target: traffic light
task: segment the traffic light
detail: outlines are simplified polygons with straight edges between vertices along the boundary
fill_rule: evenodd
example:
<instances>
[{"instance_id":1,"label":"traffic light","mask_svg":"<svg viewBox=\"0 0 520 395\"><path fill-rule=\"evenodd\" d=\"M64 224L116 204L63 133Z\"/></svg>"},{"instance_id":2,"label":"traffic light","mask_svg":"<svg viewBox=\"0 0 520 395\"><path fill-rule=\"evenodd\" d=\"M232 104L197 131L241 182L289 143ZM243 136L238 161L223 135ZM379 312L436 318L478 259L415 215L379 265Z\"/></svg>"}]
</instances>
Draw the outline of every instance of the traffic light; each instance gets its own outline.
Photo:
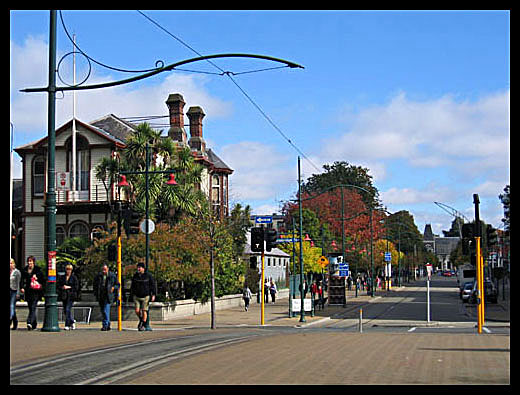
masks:
<instances>
[{"instance_id":1,"label":"traffic light","mask_svg":"<svg viewBox=\"0 0 520 395\"><path fill-rule=\"evenodd\" d=\"M140 218L141 218L140 214L136 212L131 209L125 209L127 210L123 210L123 223L125 231L125 232L128 238L132 234L138 234L139 232L139 226Z\"/></svg>"},{"instance_id":2,"label":"traffic light","mask_svg":"<svg viewBox=\"0 0 520 395\"><path fill-rule=\"evenodd\" d=\"M115 262L117 259L117 246L114 244L112 244L108 246L108 261L113 262Z\"/></svg>"},{"instance_id":3,"label":"traffic light","mask_svg":"<svg viewBox=\"0 0 520 395\"><path fill-rule=\"evenodd\" d=\"M263 252L264 250L264 233L263 228L257 227L253 227L251 230L251 251L254 252Z\"/></svg>"},{"instance_id":4,"label":"traffic light","mask_svg":"<svg viewBox=\"0 0 520 395\"><path fill-rule=\"evenodd\" d=\"M257 257L255 256L250 256L250 268L253 269L257 269Z\"/></svg>"},{"instance_id":5,"label":"traffic light","mask_svg":"<svg viewBox=\"0 0 520 395\"><path fill-rule=\"evenodd\" d=\"M277 237L278 235L276 230L271 228L267 228L265 232L266 250L267 251L271 251L273 247L274 248L276 247L276 243Z\"/></svg>"},{"instance_id":6,"label":"traffic light","mask_svg":"<svg viewBox=\"0 0 520 395\"><path fill-rule=\"evenodd\" d=\"M462 237L466 239L470 239L474 237L473 232L474 234L474 224L468 223L462 225Z\"/></svg>"},{"instance_id":7,"label":"traffic light","mask_svg":"<svg viewBox=\"0 0 520 395\"><path fill-rule=\"evenodd\" d=\"M498 240L498 236L496 232L496 229L493 228L492 225L487 225L486 231L487 239L487 244L488 248L490 248L497 244Z\"/></svg>"}]
</instances>

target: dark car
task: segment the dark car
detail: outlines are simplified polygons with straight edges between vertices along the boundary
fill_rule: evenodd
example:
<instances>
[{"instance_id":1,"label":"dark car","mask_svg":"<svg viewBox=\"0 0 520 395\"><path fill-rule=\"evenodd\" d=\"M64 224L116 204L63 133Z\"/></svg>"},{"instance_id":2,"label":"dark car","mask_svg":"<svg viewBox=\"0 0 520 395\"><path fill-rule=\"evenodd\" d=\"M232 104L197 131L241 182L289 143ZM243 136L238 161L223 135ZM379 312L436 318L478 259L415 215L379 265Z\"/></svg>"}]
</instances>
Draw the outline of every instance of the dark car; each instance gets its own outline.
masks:
<instances>
[{"instance_id":1,"label":"dark car","mask_svg":"<svg viewBox=\"0 0 520 395\"><path fill-rule=\"evenodd\" d=\"M460 299L461 297L463 303L469 301L473 291L473 282L465 282L461 291L460 292Z\"/></svg>"},{"instance_id":2,"label":"dark car","mask_svg":"<svg viewBox=\"0 0 520 395\"><path fill-rule=\"evenodd\" d=\"M496 288L492 282L488 280L487 280L485 281L484 282L484 303L489 302L496 304L497 302L498 296L498 292ZM478 286L478 284L476 280L473 286L471 297L472 302L475 303L477 302Z\"/></svg>"}]
</instances>

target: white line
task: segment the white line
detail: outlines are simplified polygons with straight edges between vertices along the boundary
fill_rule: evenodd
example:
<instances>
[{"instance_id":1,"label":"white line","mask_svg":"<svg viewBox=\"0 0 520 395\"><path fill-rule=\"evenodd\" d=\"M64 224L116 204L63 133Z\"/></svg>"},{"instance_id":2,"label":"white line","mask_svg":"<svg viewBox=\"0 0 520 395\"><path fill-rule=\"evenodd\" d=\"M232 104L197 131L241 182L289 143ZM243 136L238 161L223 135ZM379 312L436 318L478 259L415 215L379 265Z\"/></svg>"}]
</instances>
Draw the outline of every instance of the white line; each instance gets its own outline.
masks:
<instances>
[{"instance_id":1,"label":"white line","mask_svg":"<svg viewBox=\"0 0 520 395\"><path fill-rule=\"evenodd\" d=\"M492 333L491 330L490 330L486 327L482 327L482 328L485 332L489 334L490 333Z\"/></svg>"},{"instance_id":2,"label":"white line","mask_svg":"<svg viewBox=\"0 0 520 395\"><path fill-rule=\"evenodd\" d=\"M408 332L414 332L416 329L416 327L413 327L409 329Z\"/></svg>"}]
</instances>

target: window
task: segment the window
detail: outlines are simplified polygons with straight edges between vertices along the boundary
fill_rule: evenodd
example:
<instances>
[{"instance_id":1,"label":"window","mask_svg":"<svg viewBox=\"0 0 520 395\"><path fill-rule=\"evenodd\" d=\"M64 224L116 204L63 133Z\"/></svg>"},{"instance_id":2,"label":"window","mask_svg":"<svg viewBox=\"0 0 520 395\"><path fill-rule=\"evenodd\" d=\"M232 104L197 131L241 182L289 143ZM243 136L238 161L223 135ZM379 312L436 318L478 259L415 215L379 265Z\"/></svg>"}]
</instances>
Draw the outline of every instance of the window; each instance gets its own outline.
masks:
<instances>
[{"instance_id":1,"label":"window","mask_svg":"<svg viewBox=\"0 0 520 395\"><path fill-rule=\"evenodd\" d=\"M34 159L32 168L33 172L33 196L43 196L44 192L45 176L45 160L43 156L39 156Z\"/></svg>"},{"instance_id":2,"label":"window","mask_svg":"<svg viewBox=\"0 0 520 395\"><path fill-rule=\"evenodd\" d=\"M89 145L87 139L76 133L76 172L75 176L76 182L76 191L86 191L88 192L89 188L90 162L90 156ZM70 137L66 143L68 159L67 161L68 171L72 173L73 169L72 162L73 164L72 155L72 137ZM85 198L88 193L86 195L81 197Z\"/></svg>"},{"instance_id":3,"label":"window","mask_svg":"<svg viewBox=\"0 0 520 395\"><path fill-rule=\"evenodd\" d=\"M63 244L63 243L65 240L65 231L63 227L61 226L57 226L56 229L56 246L58 247Z\"/></svg>"},{"instance_id":4,"label":"window","mask_svg":"<svg viewBox=\"0 0 520 395\"><path fill-rule=\"evenodd\" d=\"M69 237L73 238L74 237L82 237L88 239L89 239L89 231L88 227L85 223L81 222L75 222L70 226L69 233Z\"/></svg>"}]
</instances>

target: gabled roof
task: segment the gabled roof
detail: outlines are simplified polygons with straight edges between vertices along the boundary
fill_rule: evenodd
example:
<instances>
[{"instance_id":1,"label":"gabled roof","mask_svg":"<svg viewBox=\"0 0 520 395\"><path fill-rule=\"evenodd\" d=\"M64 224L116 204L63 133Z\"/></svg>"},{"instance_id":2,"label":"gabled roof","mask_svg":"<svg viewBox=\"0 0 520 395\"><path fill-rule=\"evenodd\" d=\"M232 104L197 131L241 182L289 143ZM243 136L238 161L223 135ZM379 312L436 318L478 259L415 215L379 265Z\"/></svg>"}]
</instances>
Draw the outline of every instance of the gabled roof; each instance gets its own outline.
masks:
<instances>
[{"instance_id":1,"label":"gabled roof","mask_svg":"<svg viewBox=\"0 0 520 395\"><path fill-rule=\"evenodd\" d=\"M98 127L88 124L76 119L76 123L98 135L104 138L113 143L118 147L122 147L126 146L125 141L114 135L117 133L113 133L103 128ZM19 153L19 154L25 151L31 151L42 147L47 144L48 135L44 137L35 141L16 148L15 147L15 152ZM56 135L57 136L72 127L72 119L60 127L55 131Z\"/></svg>"},{"instance_id":2,"label":"gabled roof","mask_svg":"<svg viewBox=\"0 0 520 395\"><path fill-rule=\"evenodd\" d=\"M118 117L113 114L109 114L101 118L90 122L90 125L100 128L112 135L112 136L125 143L127 140L129 135L137 130L136 126L130 123L125 121Z\"/></svg>"},{"instance_id":3,"label":"gabled roof","mask_svg":"<svg viewBox=\"0 0 520 395\"><path fill-rule=\"evenodd\" d=\"M208 159L213 166L215 170L222 171L230 173L231 173L235 170L232 169L210 149L207 149L206 151L208 158Z\"/></svg>"}]
</instances>

